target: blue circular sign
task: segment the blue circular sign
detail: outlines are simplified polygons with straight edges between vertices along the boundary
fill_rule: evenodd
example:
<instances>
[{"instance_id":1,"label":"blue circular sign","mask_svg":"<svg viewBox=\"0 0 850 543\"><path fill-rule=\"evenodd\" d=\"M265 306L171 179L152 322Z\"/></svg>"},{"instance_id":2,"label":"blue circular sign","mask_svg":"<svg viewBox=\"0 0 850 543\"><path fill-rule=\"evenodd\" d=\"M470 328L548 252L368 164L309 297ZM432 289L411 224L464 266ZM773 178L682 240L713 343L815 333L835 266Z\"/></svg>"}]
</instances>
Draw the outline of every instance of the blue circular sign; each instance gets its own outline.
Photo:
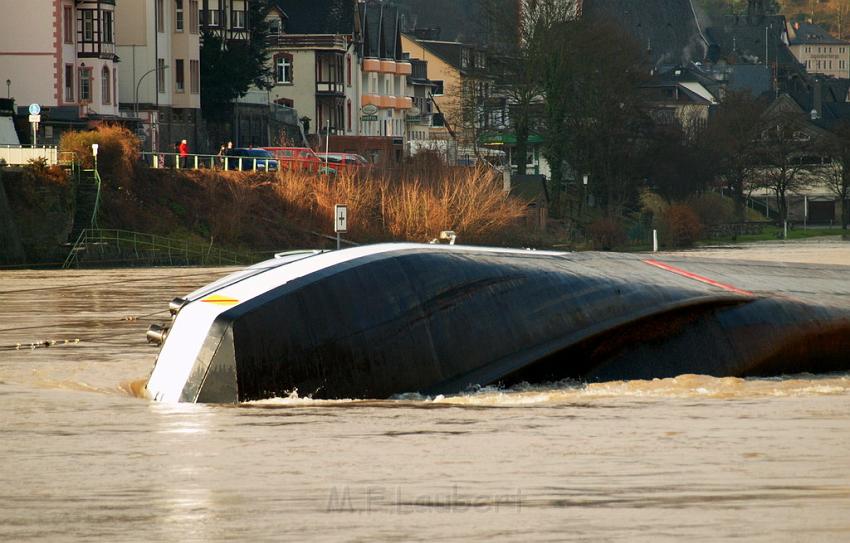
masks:
<instances>
[{"instance_id":1,"label":"blue circular sign","mask_svg":"<svg viewBox=\"0 0 850 543\"><path fill-rule=\"evenodd\" d=\"M39 105L40 104L34 103L29 106L29 111L30 115L39 115L41 110L41 109Z\"/></svg>"}]
</instances>

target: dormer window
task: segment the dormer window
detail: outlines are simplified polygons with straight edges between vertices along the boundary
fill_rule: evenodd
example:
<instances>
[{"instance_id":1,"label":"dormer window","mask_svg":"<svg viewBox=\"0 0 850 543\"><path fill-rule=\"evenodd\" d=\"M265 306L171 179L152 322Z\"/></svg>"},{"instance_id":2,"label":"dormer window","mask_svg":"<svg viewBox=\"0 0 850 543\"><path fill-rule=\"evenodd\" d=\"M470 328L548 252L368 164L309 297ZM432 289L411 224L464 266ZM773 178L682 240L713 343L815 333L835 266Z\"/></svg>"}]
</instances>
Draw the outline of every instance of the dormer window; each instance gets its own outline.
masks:
<instances>
[{"instance_id":1,"label":"dormer window","mask_svg":"<svg viewBox=\"0 0 850 543\"><path fill-rule=\"evenodd\" d=\"M273 35L278 35L282 33L282 20L276 17L269 20L269 33Z\"/></svg>"}]
</instances>

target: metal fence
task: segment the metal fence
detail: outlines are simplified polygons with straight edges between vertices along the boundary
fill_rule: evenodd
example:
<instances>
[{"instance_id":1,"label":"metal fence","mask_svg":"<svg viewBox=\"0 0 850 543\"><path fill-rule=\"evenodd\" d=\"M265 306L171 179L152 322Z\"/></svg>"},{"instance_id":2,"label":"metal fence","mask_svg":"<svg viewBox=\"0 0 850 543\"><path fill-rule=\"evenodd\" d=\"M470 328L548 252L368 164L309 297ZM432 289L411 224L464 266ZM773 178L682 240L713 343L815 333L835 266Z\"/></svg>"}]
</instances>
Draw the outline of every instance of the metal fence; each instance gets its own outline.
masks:
<instances>
[{"instance_id":1,"label":"metal fence","mask_svg":"<svg viewBox=\"0 0 850 543\"><path fill-rule=\"evenodd\" d=\"M242 265L255 262L259 257L225 250L208 245L143 233L116 229L92 229L83 230L74 244L63 264L64 269L86 264L91 265L121 265L125 266L144 265L203 265L207 266L228 265Z\"/></svg>"},{"instance_id":2,"label":"metal fence","mask_svg":"<svg viewBox=\"0 0 850 543\"><path fill-rule=\"evenodd\" d=\"M183 157L176 153L148 152L141 152L141 160L150 167L157 169L163 168L196 170L203 169L213 169L229 171L276 171L279 166L279 162L276 158L227 156L217 155L193 154Z\"/></svg>"},{"instance_id":3,"label":"metal fence","mask_svg":"<svg viewBox=\"0 0 850 543\"><path fill-rule=\"evenodd\" d=\"M0 145L0 160L8 165L26 165L31 160L45 159L49 165L56 165L58 162L58 149L54 146L35 147L15 145Z\"/></svg>"}]
</instances>

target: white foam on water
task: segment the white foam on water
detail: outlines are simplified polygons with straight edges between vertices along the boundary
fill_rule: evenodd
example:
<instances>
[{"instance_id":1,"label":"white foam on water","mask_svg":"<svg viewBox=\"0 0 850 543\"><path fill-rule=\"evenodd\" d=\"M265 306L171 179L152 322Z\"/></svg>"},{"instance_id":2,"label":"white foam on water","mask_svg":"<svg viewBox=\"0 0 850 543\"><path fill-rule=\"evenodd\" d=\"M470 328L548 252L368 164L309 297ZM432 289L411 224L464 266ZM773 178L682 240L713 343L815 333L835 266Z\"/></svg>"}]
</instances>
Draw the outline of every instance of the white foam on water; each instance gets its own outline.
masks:
<instances>
[{"instance_id":1,"label":"white foam on water","mask_svg":"<svg viewBox=\"0 0 850 543\"><path fill-rule=\"evenodd\" d=\"M446 406L517 407L554 405L616 400L651 401L674 399L743 400L759 398L839 395L850 394L850 374L814 375L765 378L720 378L703 375L686 374L671 378L646 380L615 381L599 383L583 383L571 380L542 384L523 383L507 388L493 386L483 387L463 394L429 396L416 393L399 394L387 400L363 400L353 399L321 400L299 395L296 390L286 397L249 402L249 405L299 407L342 406L346 405L395 406L400 404Z\"/></svg>"}]
</instances>

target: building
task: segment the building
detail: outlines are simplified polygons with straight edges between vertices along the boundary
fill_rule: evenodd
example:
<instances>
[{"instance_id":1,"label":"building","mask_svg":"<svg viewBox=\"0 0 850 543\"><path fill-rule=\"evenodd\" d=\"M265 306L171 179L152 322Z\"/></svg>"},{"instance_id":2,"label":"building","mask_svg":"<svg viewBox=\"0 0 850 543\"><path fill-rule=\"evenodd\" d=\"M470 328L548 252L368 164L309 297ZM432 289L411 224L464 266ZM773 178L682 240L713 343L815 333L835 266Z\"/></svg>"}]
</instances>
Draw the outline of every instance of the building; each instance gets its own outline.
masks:
<instances>
[{"instance_id":1,"label":"building","mask_svg":"<svg viewBox=\"0 0 850 543\"><path fill-rule=\"evenodd\" d=\"M404 54L399 13L395 8L386 7L381 3L360 4L360 16L362 32L361 51L361 77L360 86L362 93L360 105L364 108L364 112L375 109L376 113L363 115L360 135L399 138L403 141L407 140L406 114L413 107L412 90L408 83L408 79L412 74L412 65Z\"/></svg>"},{"instance_id":2,"label":"building","mask_svg":"<svg viewBox=\"0 0 850 543\"><path fill-rule=\"evenodd\" d=\"M684 67L678 66L669 70L660 71L654 74L652 78L641 86L641 92L653 120L660 125L670 125L675 124L681 127L686 133L690 134L707 123L711 108L718 104L718 97L722 91L720 83L700 71L695 67Z\"/></svg>"},{"instance_id":3,"label":"building","mask_svg":"<svg viewBox=\"0 0 850 543\"><path fill-rule=\"evenodd\" d=\"M274 77L273 86L269 91L271 103L296 109L301 117L305 134L353 135L357 133L359 122L356 116L359 96L357 75L359 71L356 46L354 42L355 28L355 19L353 15L340 21L327 21L311 16L305 4L292 3L287 10L274 9L268 17L272 31L268 37L269 59L272 64Z\"/></svg>"},{"instance_id":4,"label":"building","mask_svg":"<svg viewBox=\"0 0 850 543\"><path fill-rule=\"evenodd\" d=\"M26 115L28 104L37 103L43 108L37 138L38 143L56 144L63 130L85 127L93 121L118 119L119 75L116 70L117 64L115 10L115 0L0 0L0 11L7 22L0 34L0 81L5 82L5 96L16 99L18 116ZM25 143L32 139L27 129L22 134Z\"/></svg>"},{"instance_id":5,"label":"building","mask_svg":"<svg viewBox=\"0 0 850 543\"><path fill-rule=\"evenodd\" d=\"M812 24L798 22L787 26L787 32L789 43L789 48L797 60L806 67L806 72L846 79L850 78L850 42L838 39L830 35L822 27Z\"/></svg>"},{"instance_id":6,"label":"building","mask_svg":"<svg viewBox=\"0 0 850 543\"><path fill-rule=\"evenodd\" d=\"M430 128L432 123L433 105L432 100L433 84L428 75L428 64L426 60L409 58L413 73L407 78L414 106L407 112L406 122L409 146L420 145L427 146L427 142L430 138Z\"/></svg>"},{"instance_id":7,"label":"building","mask_svg":"<svg viewBox=\"0 0 850 543\"><path fill-rule=\"evenodd\" d=\"M204 137L202 129L200 106L200 17L202 13L198 0L144 0L134 1L122 0L116 4L116 23L118 30L118 53L121 59L119 67L121 75L121 112L125 117L141 119L139 133L146 149L173 152L174 142L187 138L192 150L203 148Z\"/></svg>"},{"instance_id":8,"label":"building","mask_svg":"<svg viewBox=\"0 0 850 543\"><path fill-rule=\"evenodd\" d=\"M461 148L460 155L469 152L476 154L472 149L476 146L481 135L489 131L493 127L504 124L507 119L507 105L504 99L492 95L492 80L487 74L487 55L483 49L470 44L430 39L422 39L410 34L402 34L402 43L405 53L411 57L427 62L428 76L432 89L431 94L433 109L428 138L428 147L450 152L451 145ZM451 142L450 145L435 142Z\"/></svg>"}]
</instances>

